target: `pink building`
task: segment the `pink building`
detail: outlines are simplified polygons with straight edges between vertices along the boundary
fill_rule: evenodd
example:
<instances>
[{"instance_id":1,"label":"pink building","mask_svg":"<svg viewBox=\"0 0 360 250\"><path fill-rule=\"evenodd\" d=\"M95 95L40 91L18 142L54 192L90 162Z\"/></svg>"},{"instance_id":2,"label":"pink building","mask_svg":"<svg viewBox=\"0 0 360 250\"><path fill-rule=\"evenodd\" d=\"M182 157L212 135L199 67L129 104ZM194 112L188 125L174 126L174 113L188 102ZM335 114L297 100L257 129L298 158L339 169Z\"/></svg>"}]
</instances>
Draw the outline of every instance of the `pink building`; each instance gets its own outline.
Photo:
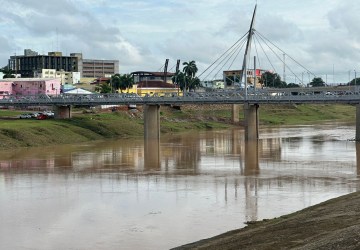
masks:
<instances>
[{"instance_id":1,"label":"pink building","mask_svg":"<svg viewBox=\"0 0 360 250\"><path fill-rule=\"evenodd\" d=\"M12 95L13 93L13 87L12 82L1 82L0 85L0 99L1 99L5 96Z\"/></svg>"},{"instance_id":2,"label":"pink building","mask_svg":"<svg viewBox=\"0 0 360 250\"><path fill-rule=\"evenodd\" d=\"M36 95L40 94L55 95L60 94L61 84L60 79L51 79L29 78L10 78L6 79L0 80L0 96L2 92L7 92L13 95Z\"/></svg>"}]
</instances>

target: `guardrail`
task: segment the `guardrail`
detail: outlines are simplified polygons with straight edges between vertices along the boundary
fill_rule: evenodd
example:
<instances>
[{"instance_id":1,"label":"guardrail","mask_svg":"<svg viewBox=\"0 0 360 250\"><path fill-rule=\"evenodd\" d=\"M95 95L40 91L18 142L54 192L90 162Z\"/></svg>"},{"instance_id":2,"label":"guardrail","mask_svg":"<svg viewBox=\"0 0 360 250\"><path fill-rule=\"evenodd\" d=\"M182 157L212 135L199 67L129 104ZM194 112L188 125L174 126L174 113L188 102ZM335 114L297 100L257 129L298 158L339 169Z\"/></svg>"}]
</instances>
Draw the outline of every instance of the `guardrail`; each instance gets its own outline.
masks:
<instances>
[{"instance_id":1,"label":"guardrail","mask_svg":"<svg viewBox=\"0 0 360 250\"><path fill-rule=\"evenodd\" d=\"M157 105L168 104L172 105L191 104L240 104L244 103L257 104L263 104L268 103L272 104L295 103L335 103L356 104L360 103L360 91L356 88L348 89L328 88L324 89L314 88L300 88L296 89L264 89L248 90L246 96L244 90L229 90L209 92L190 92L183 96L176 93L167 93L162 96L139 96L136 94L125 93L113 94L90 94L86 95L74 94L64 94L51 96L42 94L31 96L4 96L0 101L0 106L48 106L55 105L59 106L66 105L89 106L108 105L128 105L135 104L139 105L150 104Z\"/></svg>"}]
</instances>

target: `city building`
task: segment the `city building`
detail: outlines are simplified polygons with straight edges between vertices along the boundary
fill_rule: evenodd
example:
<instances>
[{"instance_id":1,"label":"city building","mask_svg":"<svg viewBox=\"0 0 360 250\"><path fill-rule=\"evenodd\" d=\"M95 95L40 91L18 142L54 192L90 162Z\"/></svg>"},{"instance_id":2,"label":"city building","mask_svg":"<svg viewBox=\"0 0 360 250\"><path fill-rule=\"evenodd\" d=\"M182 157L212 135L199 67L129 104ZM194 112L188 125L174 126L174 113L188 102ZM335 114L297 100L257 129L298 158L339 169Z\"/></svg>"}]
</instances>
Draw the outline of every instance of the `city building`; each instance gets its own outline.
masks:
<instances>
[{"instance_id":1,"label":"city building","mask_svg":"<svg viewBox=\"0 0 360 250\"><path fill-rule=\"evenodd\" d=\"M60 81L62 85L67 84L77 84L79 83L81 78L80 76L80 72L70 72L62 71L57 71L54 69L42 69L41 73L36 75L35 76L35 77L44 78L60 78Z\"/></svg>"},{"instance_id":2,"label":"city building","mask_svg":"<svg viewBox=\"0 0 360 250\"><path fill-rule=\"evenodd\" d=\"M34 77L42 72L43 69L53 69L57 71L74 72L80 72L80 77L103 77L114 74L119 73L119 60L106 60L84 59L82 53L72 53L68 56L62 55L62 52L50 52L46 55L40 55L36 52L29 49L24 49L24 55L18 55L10 56L8 63L9 68L15 72L15 74L21 74L22 77Z\"/></svg>"},{"instance_id":3,"label":"city building","mask_svg":"<svg viewBox=\"0 0 360 250\"><path fill-rule=\"evenodd\" d=\"M130 73L134 76L134 81L135 83L142 82L161 81L172 84L172 77L176 74L169 72L155 72L139 71L138 71Z\"/></svg>"},{"instance_id":4,"label":"city building","mask_svg":"<svg viewBox=\"0 0 360 250\"><path fill-rule=\"evenodd\" d=\"M7 95L36 95L40 94L55 95L60 94L61 86L60 79L55 79L57 78L52 79L34 78L9 78L0 80L0 95L4 96Z\"/></svg>"},{"instance_id":5,"label":"city building","mask_svg":"<svg viewBox=\"0 0 360 250\"><path fill-rule=\"evenodd\" d=\"M230 70L226 71L223 71L223 75L224 81L225 82L227 86L238 85L240 85L242 81L241 79L240 81L240 75L242 71L243 70ZM254 80L254 70L249 69L246 71L246 75L247 83L253 85L254 85L254 81L256 84L256 87L259 88L263 87L262 86L260 82L261 77L264 72L266 72L266 70L258 69L255 70L255 81Z\"/></svg>"},{"instance_id":6,"label":"city building","mask_svg":"<svg viewBox=\"0 0 360 250\"><path fill-rule=\"evenodd\" d=\"M153 72L141 71L131 72L134 78L134 87L128 90L129 93L135 93L141 96L150 95L158 95L162 96L166 93L173 93L180 92L176 85L173 84L172 77L176 74L169 72Z\"/></svg>"}]
</instances>

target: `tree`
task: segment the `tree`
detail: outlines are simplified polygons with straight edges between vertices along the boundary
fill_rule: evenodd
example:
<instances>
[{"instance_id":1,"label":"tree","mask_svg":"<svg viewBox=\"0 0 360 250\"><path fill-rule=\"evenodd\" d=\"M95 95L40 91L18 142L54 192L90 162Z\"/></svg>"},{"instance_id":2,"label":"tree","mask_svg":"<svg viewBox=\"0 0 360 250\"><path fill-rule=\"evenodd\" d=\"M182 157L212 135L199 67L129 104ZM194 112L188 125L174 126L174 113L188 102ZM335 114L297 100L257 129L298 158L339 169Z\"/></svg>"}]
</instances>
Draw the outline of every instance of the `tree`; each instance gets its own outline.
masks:
<instances>
[{"instance_id":1,"label":"tree","mask_svg":"<svg viewBox=\"0 0 360 250\"><path fill-rule=\"evenodd\" d=\"M196 88L200 86L200 80L196 77L195 76L198 70L195 61L190 61L188 62L184 62L183 65L184 65L183 70L183 74L185 75L181 75L181 82L182 80L180 87L183 91L191 90L195 90Z\"/></svg>"},{"instance_id":2,"label":"tree","mask_svg":"<svg viewBox=\"0 0 360 250\"><path fill-rule=\"evenodd\" d=\"M172 82L177 86L183 91L185 88L186 81L186 77L185 73L184 73L180 71L179 71L177 72L176 72L174 76L172 78Z\"/></svg>"},{"instance_id":3,"label":"tree","mask_svg":"<svg viewBox=\"0 0 360 250\"><path fill-rule=\"evenodd\" d=\"M95 87L95 91L99 92L100 93L111 93L112 91L112 89L109 83L101 83L101 84Z\"/></svg>"},{"instance_id":4,"label":"tree","mask_svg":"<svg viewBox=\"0 0 360 250\"><path fill-rule=\"evenodd\" d=\"M14 71L7 66L4 66L4 67L0 69L0 71L4 73L3 79L4 77L4 79L7 78L15 78Z\"/></svg>"},{"instance_id":5,"label":"tree","mask_svg":"<svg viewBox=\"0 0 360 250\"><path fill-rule=\"evenodd\" d=\"M189 79L188 88L190 90L194 90L200 86L200 79L197 77L193 77L195 78L191 78Z\"/></svg>"},{"instance_id":6,"label":"tree","mask_svg":"<svg viewBox=\"0 0 360 250\"><path fill-rule=\"evenodd\" d=\"M120 89L122 93L122 90L128 89L128 90L133 87L134 82L133 75L129 74L125 74L120 77Z\"/></svg>"},{"instance_id":7,"label":"tree","mask_svg":"<svg viewBox=\"0 0 360 250\"><path fill-rule=\"evenodd\" d=\"M111 92L116 92L116 90L120 88L121 82L120 84L121 80L121 75L119 74L115 74L111 76L110 81L109 79L107 83L110 85L110 86L112 90Z\"/></svg>"},{"instance_id":8,"label":"tree","mask_svg":"<svg viewBox=\"0 0 360 250\"><path fill-rule=\"evenodd\" d=\"M323 81L321 77L315 77L310 83L311 86L314 87L320 87L325 86L325 82Z\"/></svg>"},{"instance_id":9,"label":"tree","mask_svg":"<svg viewBox=\"0 0 360 250\"><path fill-rule=\"evenodd\" d=\"M347 85L354 85L352 86L356 85L360 85L360 78L354 78L354 79L350 81Z\"/></svg>"},{"instance_id":10,"label":"tree","mask_svg":"<svg viewBox=\"0 0 360 250\"><path fill-rule=\"evenodd\" d=\"M281 80L280 76L276 73L266 72L262 74L260 81L265 87L282 88L286 87L286 83L282 81Z\"/></svg>"},{"instance_id":11,"label":"tree","mask_svg":"<svg viewBox=\"0 0 360 250\"><path fill-rule=\"evenodd\" d=\"M185 62L183 63L184 67L183 66L183 71L186 75L191 77L191 78L195 77L196 73L197 73L198 69L196 65L195 61L191 61L189 62Z\"/></svg>"},{"instance_id":12,"label":"tree","mask_svg":"<svg viewBox=\"0 0 360 250\"><path fill-rule=\"evenodd\" d=\"M289 85L288 83L286 87L289 88L296 88L300 87L299 84L291 83L289 83Z\"/></svg>"}]
</instances>

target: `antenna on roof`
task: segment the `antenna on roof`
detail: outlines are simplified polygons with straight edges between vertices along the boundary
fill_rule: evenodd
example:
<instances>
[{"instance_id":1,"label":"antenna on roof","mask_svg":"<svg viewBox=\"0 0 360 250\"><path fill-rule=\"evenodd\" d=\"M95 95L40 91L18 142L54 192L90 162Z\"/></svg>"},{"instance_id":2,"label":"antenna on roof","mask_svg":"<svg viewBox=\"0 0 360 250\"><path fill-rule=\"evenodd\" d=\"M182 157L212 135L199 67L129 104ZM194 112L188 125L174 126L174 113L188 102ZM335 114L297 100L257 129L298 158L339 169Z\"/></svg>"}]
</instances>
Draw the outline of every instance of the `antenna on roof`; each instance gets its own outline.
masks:
<instances>
[{"instance_id":1,"label":"antenna on roof","mask_svg":"<svg viewBox=\"0 0 360 250\"><path fill-rule=\"evenodd\" d=\"M164 73L164 83L166 83L167 77L167 71L169 59L167 59L165 60Z\"/></svg>"},{"instance_id":2,"label":"antenna on roof","mask_svg":"<svg viewBox=\"0 0 360 250\"><path fill-rule=\"evenodd\" d=\"M58 29L56 26L56 50L59 51L59 47L58 34Z\"/></svg>"}]
</instances>

